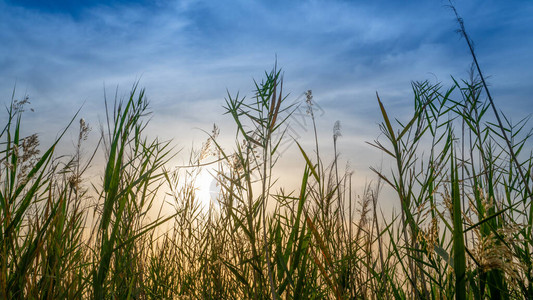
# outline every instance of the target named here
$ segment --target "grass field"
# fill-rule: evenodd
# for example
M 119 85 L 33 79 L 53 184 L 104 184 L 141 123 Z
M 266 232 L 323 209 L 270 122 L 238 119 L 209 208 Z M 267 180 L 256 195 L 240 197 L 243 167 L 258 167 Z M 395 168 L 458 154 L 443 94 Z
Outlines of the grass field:
M 428 82 L 413 82 L 413 104 L 411 117 L 397 121 L 385 105 L 386 99 L 376 98 L 376 109 L 381 112 L 380 137 L 369 143 L 395 167 L 391 170 L 375 170 L 376 177 L 360 196 L 355 194 L 351 173 L 342 170 L 337 159 L 323 162 L 316 132 L 314 149 L 297 148 L 305 162 L 297 172 L 302 176 L 300 188 L 274 188 L 279 146 L 289 136 L 284 133 L 292 107 L 286 105 L 280 71 L 275 69 L 255 84 L 255 96 L 246 99 L 228 94 L 224 108 L 238 130 L 232 152 L 218 145 L 216 127 L 203 147 L 191 156 L 191 166 L 198 165 L 206 154 L 216 157 L 216 179 L 220 188 L 218 208 L 200 209 L 192 170 L 187 174 L 170 172 L 169 160 L 176 154 L 169 143 L 147 138 L 145 131 L 149 109 L 143 90 L 134 85 L 129 98 L 107 105 L 106 117 L 98 150 L 106 154 L 101 181 L 84 181 L 85 170 L 94 163 L 91 155 L 81 156 L 89 126 L 81 119 L 63 120 L 73 128 L 80 122 L 77 149 L 69 156 L 56 157 L 54 152 L 62 134 L 49 149 L 41 149 L 37 135 L 21 136 L 27 99 L 13 100 L 2 118 L 0 164 L 0 299 L 393 299 L 417 298 L 428 299 L 533 299 L 533 224 L 531 131 L 526 119 L 513 124 L 495 105 L 476 61 L 470 78 L 446 87 Z M 397 202 L 400 212 L 390 217 L 381 213 L 380 190 L 393 188 Z M 160 211 L 158 198 L 165 192 L 172 200 L 176 212 L 153 218 L 149 211 Z M 337 142 L 340 132 L 337 125 L 331 146 L 337 158 Z M 312 93 L 308 91 L 306 105 L 313 106 Z M 315 126 L 312 106 L 307 109 Z

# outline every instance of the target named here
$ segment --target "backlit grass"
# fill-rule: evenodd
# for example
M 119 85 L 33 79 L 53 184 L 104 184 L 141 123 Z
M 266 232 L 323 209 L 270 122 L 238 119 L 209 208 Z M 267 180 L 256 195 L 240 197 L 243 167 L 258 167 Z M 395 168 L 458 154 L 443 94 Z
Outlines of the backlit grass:
M 531 132 L 525 119 L 513 124 L 495 105 L 476 59 L 471 77 L 447 87 L 426 81 L 413 83 L 413 107 L 409 118 L 394 119 L 384 100 L 377 95 L 376 108 L 381 114 L 380 137 L 369 143 L 393 168 L 374 169 L 376 177 L 359 196 L 352 188 L 352 173 L 339 167 L 337 148 L 340 126 L 335 123 L 332 145 L 319 144 L 314 116 L 311 90 L 306 94 L 308 110 L 314 128 L 315 148 L 295 147 L 304 162 L 296 172 L 301 178 L 299 187 L 284 187 L 272 174 L 276 169 L 281 145 L 289 136 L 286 131 L 293 107 L 286 105 L 281 72 L 275 68 L 255 85 L 255 94 L 248 98 L 228 94 L 224 106 L 228 116 L 235 124 L 235 144 L 231 150 L 222 147 L 217 140 L 219 133 L 216 126 L 201 149 L 191 155 L 190 166 L 171 173 L 169 161 L 176 153 L 169 143 L 146 137 L 148 106 L 144 92 L 135 85 L 127 99 L 106 103 L 106 119 L 96 151 L 103 151 L 106 164 L 96 167 L 91 156 L 81 156 L 89 128 L 81 118 L 77 147 L 71 156 L 55 157 L 56 146 L 65 132 L 47 148 L 41 148 L 37 135 L 21 136 L 27 99 L 11 101 L 4 116 L 5 124 L 1 131 L 0 174 L 0 299 L 368 299 L 412 298 L 435 299 L 533 299 L 533 226 Z M 206 154 L 213 158 L 219 189 L 218 208 L 202 209 L 196 194 L 195 176 Z M 83 179 L 89 166 L 102 169 L 102 179 L 90 182 Z M 400 210 L 396 215 L 383 215 L 380 204 L 394 202 Z M 175 209 L 171 214 L 160 209 L 163 194 Z M 335 155 L 334 161 L 323 161 L 320 150 L 331 149 Z M 394 190 L 395 199 L 380 199 L 382 189 Z M 78 115 L 64 122 L 72 130 Z M 461 31 L 471 46 L 461 21 Z M 160 211 L 154 219 L 152 211 Z

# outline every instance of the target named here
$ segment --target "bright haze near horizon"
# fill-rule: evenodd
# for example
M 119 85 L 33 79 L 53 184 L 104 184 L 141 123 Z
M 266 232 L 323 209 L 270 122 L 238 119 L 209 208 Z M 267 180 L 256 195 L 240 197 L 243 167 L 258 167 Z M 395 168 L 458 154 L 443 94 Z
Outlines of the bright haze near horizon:
M 200 147 L 215 122 L 221 128 L 220 139 L 233 140 L 236 129 L 223 108 L 226 95 L 252 95 L 254 79 L 260 81 L 276 62 L 284 73 L 284 87 L 290 103 L 299 99 L 306 90 L 312 90 L 315 103 L 321 109 L 316 119 L 321 149 L 331 157 L 333 124 L 339 119 L 342 125 L 342 137 L 338 140 L 342 164 L 348 163 L 360 182 L 375 179 L 368 167 L 379 166 L 382 154 L 365 143 L 379 137 L 380 114 L 375 96 L 377 91 L 392 116 L 405 119 L 411 112 L 413 101 L 411 82 L 426 79 L 450 87 L 451 77 L 467 78 L 472 60 L 465 41 L 457 32 L 458 24 L 447 1 L 137 1 L 68 1 L 0 0 L 0 95 L 3 105 L 8 105 L 15 85 L 15 99 L 28 94 L 34 112 L 26 114 L 26 130 L 39 133 L 42 146 L 48 146 L 81 106 L 80 116 L 89 121 L 97 137 L 99 124 L 104 118 L 104 88 L 108 98 L 127 95 L 135 81 L 145 88 L 153 112 L 149 133 L 165 139 L 173 139 L 178 148 Z M 457 1 L 456 6 L 475 45 L 476 53 L 498 107 L 516 121 L 533 112 L 533 1 Z M 303 172 L 303 162 L 294 143 L 283 155 L 284 163 L 278 167 L 288 185 Z M 308 123 L 294 120 L 293 135 L 309 152 L 313 151 L 313 135 Z M 175 164 L 187 161 L 185 156 Z

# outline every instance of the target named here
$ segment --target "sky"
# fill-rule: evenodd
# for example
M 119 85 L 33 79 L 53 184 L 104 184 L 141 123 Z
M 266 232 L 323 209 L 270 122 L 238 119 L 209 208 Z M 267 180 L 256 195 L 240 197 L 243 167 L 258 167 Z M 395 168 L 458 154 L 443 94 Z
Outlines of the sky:
M 171 1 L 155 0 L 133 1 L 110 1 L 90 0 L 74 1 L 0 0 L 0 101 L 7 106 L 14 89 L 16 97 L 29 96 L 34 112 L 27 115 L 28 130 L 38 132 L 44 145 L 53 139 L 81 106 L 81 114 L 96 130 L 104 115 L 104 94 L 125 96 L 136 81 L 145 88 L 153 113 L 149 133 L 165 139 L 173 139 L 179 149 L 201 144 L 214 123 L 221 127 L 221 138 L 234 138 L 235 129 L 222 107 L 228 94 L 252 95 L 253 79 L 258 80 L 277 63 L 284 73 L 284 90 L 289 93 L 288 102 L 301 101 L 305 90 L 312 90 L 315 102 L 320 111 L 316 121 L 324 152 L 330 151 L 333 124 L 340 119 L 343 137 L 339 140 L 340 157 L 363 178 L 371 176 L 368 166 L 379 165 L 380 154 L 365 143 L 379 136 L 379 110 L 375 96 L 377 91 L 390 112 L 397 117 L 409 115 L 413 101 L 411 82 L 424 79 L 449 85 L 452 77 L 467 78 L 472 59 L 464 39 L 456 32 L 458 25 L 446 1 L 347 1 L 333 0 L 295 1 Z M 507 114 L 517 119 L 533 113 L 533 1 L 463 0 L 455 4 L 475 45 L 479 61 L 488 79 L 497 105 Z M 312 152 L 311 130 L 308 123 L 293 125 L 295 137 Z M 301 159 L 288 159 L 282 167 L 300 174 L 303 166 Z

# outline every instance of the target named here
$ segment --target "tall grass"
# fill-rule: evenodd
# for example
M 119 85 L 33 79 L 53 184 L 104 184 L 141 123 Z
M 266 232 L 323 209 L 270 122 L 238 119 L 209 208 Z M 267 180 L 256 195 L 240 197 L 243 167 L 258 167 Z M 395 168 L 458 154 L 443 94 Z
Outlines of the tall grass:
M 144 92 L 135 85 L 126 99 L 115 99 L 112 109 L 106 101 L 106 119 L 97 151 L 104 152 L 105 161 L 100 182 L 86 182 L 85 171 L 92 166 L 94 154 L 85 158 L 82 151 L 90 126 L 80 119 L 78 140 L 72 156 L 55 157 L 55 149 L 77 116 L 48 148 L 40 148 L 37 135 L 21 136 L 26 98 L 8 105 L 6 123 L 0 134 L 2 149 L 0 163 L 1 254 L 0 299 L 116 298 L 125 299 L 376 299 L 388 298 L 459 299 L 533 299 L 531 175 L 533 164 L 527 119 L 512 124 L 496 107 L 476 59 L 469 80 L 454 80 L 449 88 L 426 81 L 412 83 L 414 99 L 412 116 L 395 120 L 387 109 L 386 100 L 377 96 L 377 107 L 382 117 L 380 138 L 368 143 L 387 156 L 381 164 L 391 168 L 373 168 L 377 178 L 359 193 L 352 189 L 352 171 L 342 170 L 337 145 L 342 142 L 340 123 L 334 125 L 331 147 L 319 144 L 312 91 L 307 91 L 305 104 L 314 131 L 314 146 L 308 149 L 296 143 L 301 159 L 300 186 L 288 189 L 274 176 L 283 142 L 290 138 L 287 131 L 294 106 L 286 105 L 281 72 L 275 68 L 255 84 L 255 94 L 248 98 L 228 94 L 224 108 L 236 127 L 233 149 L 220 145 L 216 126 L 199 152 L 191 152 L 189 165 L 170 172 L 169 160 L 176 154 L 169 144 L 146 136 L 148 105 Z M 203 210 L 197 195 L 196 179 L 202 165 L 216 165 L 214 177 L 220 189 L 216 203 Z M 380 208 L 396 201 L 399 212 L 386 216 Z M 395 193 L 394 199 L 381 199 L 384 188 Z M 174 211 L 163 210 L 162 199 L 174 206 Z M 323 161 L 323 153 L 334 153 L 333 161 Z M 468 39 L 463 23 L 461 33 Z

